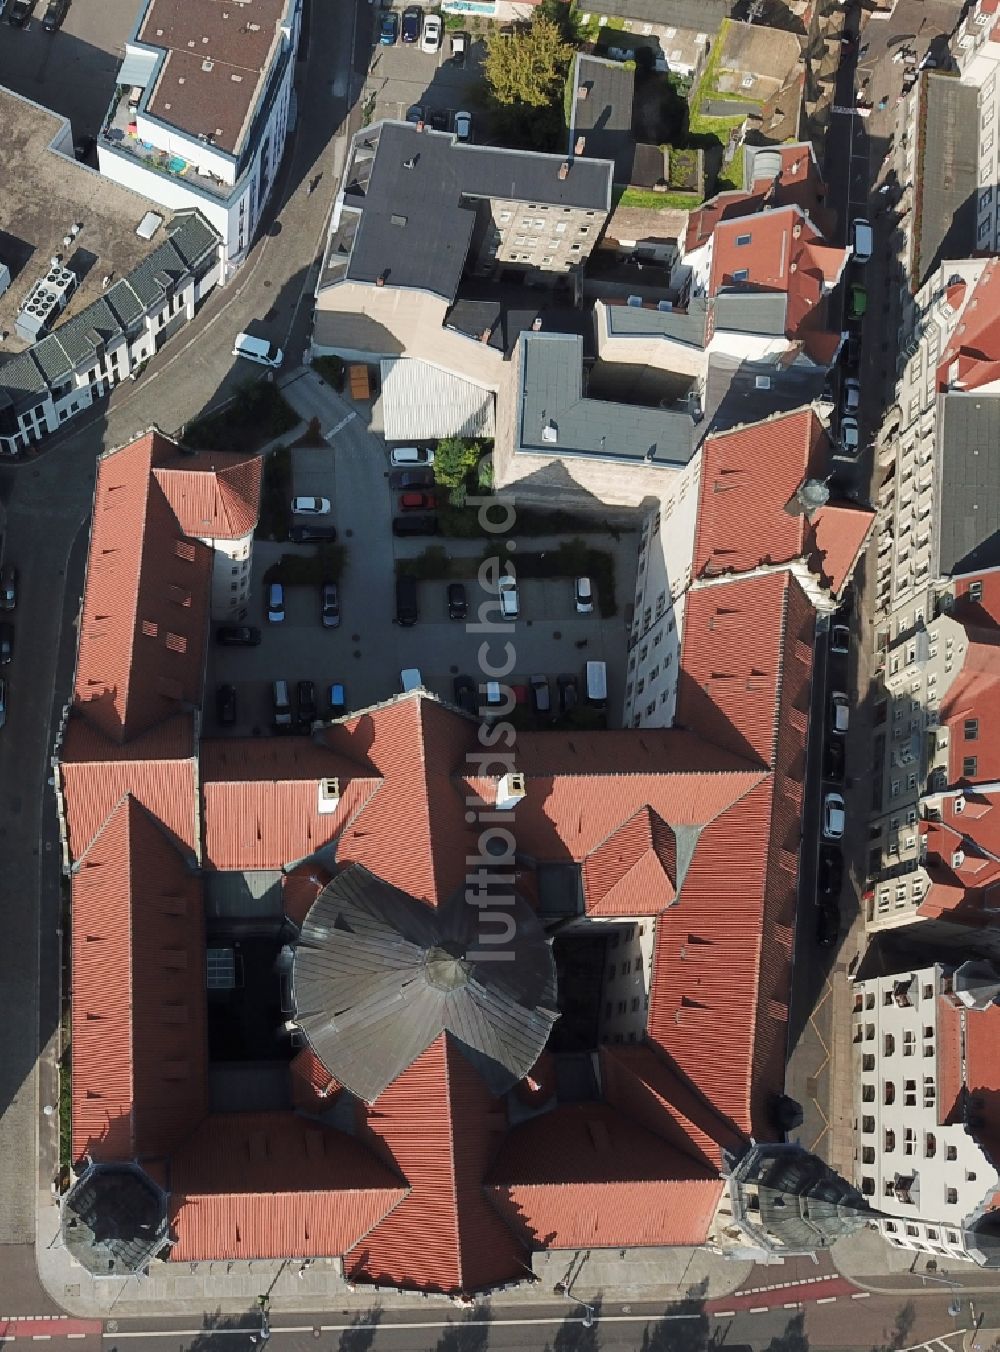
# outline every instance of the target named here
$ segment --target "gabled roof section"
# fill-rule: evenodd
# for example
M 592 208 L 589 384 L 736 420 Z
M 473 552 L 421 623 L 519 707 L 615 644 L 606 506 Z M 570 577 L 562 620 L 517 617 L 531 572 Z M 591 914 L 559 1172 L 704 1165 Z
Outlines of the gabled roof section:
M 657 914 L 676 900 L 679 888 L 678 843 L 674 830 L 651 808 L 644 807 L 587 857 L 584 863 L 583 878 L 587 914 L 606 916 L 636 916 Z
M 988 260 L 971 292 L 967 296 L 967 285 L 961 278 L 947 288 L 947 296 L 954 310 L 964 309 L 960 324 L 951 337 L 938 363 L 937 378 L 939 391 L 951 387 L 969 391 L 991 385 L 1000 378 L 1000 268 L 995 260 Z
M 152 472 L 152 461 L 173 444 L 154 430 L 126 447 L 102 456 L 98 466 L 74 691 L 74 707 L 113 741 L 124 742 L 183 709 L 199 706 L 213 553 L 206 545 L 187 537 Z
M 170 1221 L 177 1238 L 170 1257 L 175 1260 L 307 1257 L 341 1255 L 388 1215 L 406 1197 L 406 1184 L 360 1142 L 340 1132 L 285 1112 L 250 1114 L 228 1114 L 209 1117 L 171 1160 Z
M 720 222 L 759 214 L 765 207 L 776 208 L 797 204 L 819 226 L 825 227 L 823 202 L 826 196 L 826 190 L 811 143 L 796 143 L 780 146 L 744 147 L 744 158 L 749 162 L 745 178 L 752 185 L 750 191 L 736 190 L 718 194 L 689 216 L 684 252 L 689 253 L 707 242 Z
M 167 453 L 159 456 L 153 470 L 154 477 L 172 509 L 181 532 L 193 538 L 218 539 L 240 539 L 253 533 L 258 519 L 263 460 L 257 455 L 247 457 L 232 453 Z
M 362 1279 L 386 1285 L 451 1293 L 474 1290 L 519 1278 L 527 1261 L 527 1250 L 486 1202 L 481 1185 L 507 1127 L 502 1101 L 492 1097 L 475 1071 L 443 1034 L 363 1115 L 362 1137 L 402 1174 L 411 1188 L 402 1204 L 344 1258 L 348 1279 Z
M 522 1232 L 533 1247 L 581 1249 L 622 1245 L 699 1245 L 706 1239 L 725 1185 L 716 1174 L 603 1103 L 567 1104 L 526 1121 L 509 1134 L 485 1185 L 490 1199 L 507 1222 Z

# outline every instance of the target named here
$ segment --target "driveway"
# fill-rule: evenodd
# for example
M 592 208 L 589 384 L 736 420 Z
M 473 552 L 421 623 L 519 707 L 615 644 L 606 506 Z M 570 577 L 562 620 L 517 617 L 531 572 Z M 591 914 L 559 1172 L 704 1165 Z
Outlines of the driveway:
M 422 105 L 428 118 L 435 110 L 448 114 L 447 129 L 451 128 L 451 118 L 458 109 L 475 111 L 482 102 L 482 65 L 485 49 L 481 39 L 470 33 L 469 53 L 465 66 L 456 66 L 450 55 L 451 31 L 445 30 L 443 48 L 436 54 L 426 54 L 416 45 L 375 46 L 363 103 L 374 99 L 370 120 L 405 119 L 413 105 Z M 373 21 L 377 29 L 382 11 L 376 11 Z

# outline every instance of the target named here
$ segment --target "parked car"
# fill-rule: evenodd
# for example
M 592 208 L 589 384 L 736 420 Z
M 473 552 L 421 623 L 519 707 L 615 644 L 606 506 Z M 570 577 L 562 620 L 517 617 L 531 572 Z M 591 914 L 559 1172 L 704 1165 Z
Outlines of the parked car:
M 310 680 L 300 680 L 297 684 L 298 721 L 301 726 L 308 726 L 316 717 L 316 704 L 314 683 Z
M 852 376 L 844 380 L 842 390 L 842 408 L 845 413 L 855 412 L 860 406 L 860 382 L 857 378 Z
M 468 605 L 466 591 L 464 584 L 457 582 L 448 584 L 447 595 L 449 618 L 453 620 L 464 620 L 468 612 Z
M 819 893 L 826 896 L 839 896 L 842 886 L 844 869 L 843 857 L 839 848 L 828 845 L 821 845 L 819 852 L 817 883 Z
M 338 589 L 336 583 L 328 582 L 323 584 L 322 593 L 321 619 L 324 627 L 332 628 L 339 627 L 341 620 Z
M 450 47 L 451 59 L 454 65 L 461 67 L 465 65 L 467 58 L 469 40 L 467 32 L 461 31 L 452 33 L 450 37 Z
M 390 463 L 393 468 L 400 468 L 430 467 L 434 462 L 434 451 L 426 447 L 404 446 L 392 448 L 390 452 Z
M 504 574 L 498 580 L 498 593 L 500 604 L 501 614 L 504 618 L 515 619 L 519 616 L 519 597 L 516 579 L 510 575 Z
M 344 715 L 346 711 L 346 698 L 344 684 L 337 682 L 330 684 L 328 688 L 328 707 L 329 717 L 338 718 Z
M 423 680 L 421 672 L 418 668 L 407 668 L 401 670 L 400 676 L 402 692 L 407 693 L 419 689 L 423 686 Z
M 390 474 L 390 488 L 395 490 L 420 489 L 432 487 L 434 483 L 433 472 L 427 469 L 407 469 L 409 470 L 396 471 Z
M 50 0 L 42 21 L 42 28 L 48 32 L 54 32 L 62 25 L 69 7 L 69 0 Z
M 282 582 L 274 581 L 269 586 L 268 593 L 267 618 L 270 623 L 280 623 L 284 621 L 285 615 L 284 590 Z
M 557 684 L 559 695 L 560 711 L 565 715 L 577 706 L 579 700 L 577 676 L 571 674 L 565 674 L 557 676 Z
M 409 6 L 403 11 L 401 29 L 402 43 L 407 44 L 415 44 L 419 39 L 421 30 L 422 10 L 417 6 Z
M 400 573 L 396 579 L 396 610 L 395 623 L 405 627 L 409 627 L 415 624 L 419 617 L 418 605 L 417 579 L 410 573 Z
M 825 794 L 823 805 L 823 823 L 822 827 L 823 835 L 827 840 L 839 840 L 843 837 L 846 823 L 846 811 L 844 799 L 840 793 L 835 791 L 830 791 Z
M 834 945 L 839 937 L 840 929 L 840 914 L 839 907 L 834 900 L 827 898 L 820 902 L 817 909 L 816 926 L 816 940 L 820 947 L 830 947 Z
M 444 132 L 448 130 L 449 116 L 447 110 L 438 108 L 429 111 L 427 118 L 432 129 L 437 131 Z
M 456 675 L 453 682 L 454 701 L 457 706 L 465 712 L 474 716 L 478 714 L 478 696 L 475 682 L 468 675 Z
M 379 45 L 392 46 L 396 44 L 399 32 L 399 15 L 393 11 L 387 11 L 382 17 L 379 34 Z
M 844 739 L 836 738 L 827 742 L 823 751 L 823 778 L 836 783 L 842 782 L 844 777 L 846 756 Z
M 14 565 L 6 564 L 0 571 L 0 609 L 7 611 L 13 611 L 17 606 L 18 583 L 18 574 Z
M 532 702 L 535 713 L 539 718 L 547 719 L 551 717 L 552 708 L 551 701 L 551 696 L 548 678 L 543 675 L 535 675 L 530 678 L 530 686 Z
M 874 236 L 872 227 L 868 221 L 862 218 L 853 220 L 851 227 L 851 241 L 854 261 L 859 264 L 864 264 L 868 262 L 872 255 L 874 244 Z
M 0 728 L 5 726 L 7 715 L 7 683 L 4 678 L 0 678 Z
M 291 506 L 292 513 L 298 515 L 328 515 L 331 509 L 331 504 L 329 499 L 323 497 L 309 496 L 300 496 L 292 499 Z
M 866 288 L 858 283 L 853 283 L 849 288 L 848 298 L 849 310 L 849 317 L 854 320 L 862 319 L 866 312 L 868 301 L 868 294 Z
M 307 523 L 296 523 L 289 529 L 289 539 L 297 543 L 320 542 L 334 542 L 337 538 L 337 530 L 333 525 L 325 522 L 320 518 L 314 518 Z
M 575 581 L 575 605 L 577 613 L 584 614 L 591 614 L 594 608 L 592 583 L 590 577 L 578 577 Z
M 860 368 L 862 353 L 862 339 L 860 334 L 855 333 L 849 335 L 843 350 L 843 359 L 849 372 L 856 373 Z
M 0 665 L 5 665 L 12 662 L 14 638 L 14 628 L 12 624 L 4 623 L 0 625 Z
M 831 691 L 830 702 L 830 719 L 831 731 L 841 737 L 847 733 L 849 725 L 849 698 L 843 691 Z
M 860 429 L 857 419 L 852 416 L 845 416 L 840 419 L 840 445 L 844 454 L 853 457 L 858 454 L 860 447 Z
M 830 652 L 838 654 L 848 654 L 850 650 L 850 630 L 847 624 L 834 622 L 830 630 Z
M 236 723 L 236 688 L 230 684 L 222 684 L 217 687 L 216 696 L 216 706 L 218 722 L 224 726 L 230 726 Z
M 12 0 L 7 13 L 7 21 L 12 26 L 23 27 L 30 16 L 34 5 L 34 0 Z
M 435 511 L 437 507 L 437 499 L 433 493 L 418 491 L 411 491 L 400 494 L 399 507 L 402 512 L 415 511 Z
M 394 517 L 392 523 L 393 534 L 397 536 L 433 535 L 438 533 L 438 521 L 435 515 L 414 513 Z
M 216 641 L 225 646 L 257 646 L 261 641 L 261 632 L 259 628 L 243 625 L 224 625 L 216 628 Z
M 459 110 L 454 114 L 453 127 L 456 138 L 459 142 L 468 143 L 472 137 L 472 118 L 470 112 L 463 110 Z
M 292 723 L 292 714 L 287 681 L 279 678 L 272 683 L 273 726 L 280 731 L 287 731 L 291 729 Z
M 430 13 L 424 18 L 423 29 L 420 44 L 422 51 L 429 54 L 435 54 L 441 47 L 443 31 L 443 21 L 438 14 Z

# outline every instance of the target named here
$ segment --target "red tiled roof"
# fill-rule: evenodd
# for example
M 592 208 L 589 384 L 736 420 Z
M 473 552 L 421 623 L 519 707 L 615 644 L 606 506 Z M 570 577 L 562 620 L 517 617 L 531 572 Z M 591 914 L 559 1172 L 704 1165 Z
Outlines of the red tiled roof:
M 967 624 L 964 631 L 965 650 L 960 667 L 942 704 L 940 714 L 941 723 L 949 729 L 949 779 L 951 783 L 997 781 L 1000 777 L 1000 729 L 992 716 L 1000 691 L 1000 627 L 986 628 Z M 964 738 L 964 723 L 970 719 L 978 720 L 977 735 L 971 742 Z M 976 758 L 976 768 L 974 774 L 966 774 L 963 762 L 968 755 Z
M 134 799 L 125 798 L 80 862 L 73 876 L 72 1016 L 73 1020 L 73 1158 L 87 1152 L 98 1158 L 126 1158 L 136 1153 L 156 1154 L 171 1150 L 207 1112 L 207 1043 L 204 992 L 204 942 L 200 884 L 171 844 Z
M 308 1114 L 319 1115 L 328 1110 L 342 1088 L 338 1081 L 334 1079 L 310 1046 L 305 1046 L 293 1059 L 290 1067 L 293 1102 L 296 1108 Z
M 778 151 L 782 158 L 781 172 L 777 180 L 756 179 L 750 191 L 735 190 L 718 194 L 689 216 L 684 252 L 689 253 L 707 242 L 720 222 L 756 215 L 769 205 L 772 209 L 795 204 L 810 215 L 817 225 L 821 225 L 825 209 L 822 205 L 826 193 L 815 157 L 808 142 L 767 149 Z M 760 161 L 756 158 L 755 165 L 759 168 Z
M 952 613 L 959 621 L 983 626 L 1000 625 L 1000 569 L 988 572 L 963 575 L 954 578 L 955 602 Z M 969 590 L 975 583 L 981 595 L 978 600 L 973 600 Z
M 329 747 L 318 745 L 306 737 L 202 740 L 200 774 L 204 820 L 204 855 L 206 866 L 219 869 L 277 869 L 307 857 L 339 835 L 359 814 L 379 790 L 382 781 L 367 767 Z M 333 813 L 319 812 L 319 780 L 331 777 L 339 778 L 341 799 Z
M 219 1114 L 206 1119 L 171 1161 L 170 1222 L 177 1239 L 170 1256 L 174 1260 L 305 1257 L 342 1254 L 378 1224 L 406 1195 L 406 1186 L 361 1143 L 347 1135 L 287 1113 Z
M 953 385 L 968 391 L 976 389 L 1000 379 L 1000 270 L 995 259 L 989 259 L 967 298 L 961 318 L 937 365 L 937 380 L 939 391 Z M 961 310 L 962 298 L 954 286 L 948 294 L 954 310 Z
M 960 1110 L 963 1086 L 961 1035 L 962 1010 L 946 996 L 939 996 L 937 1002 L 936 1058 L 937 1122 L 942 1125 L 955 1119 L 956 1110 Z
M 588 856 L 583 865 L 584 894 L 587 914 L 607 916 L 636 916 L 656 914 L 675 899 L 677 892 L 677 847 L 673 829 L 657 814 L 647 807 L 640 810 Z
M 131 793 L 164 827 L 174 840 L 194 855 L 196 848 L 194 726 L 191 714 L 180 714 L 123 744 L 108 741 L 84 719 L 70 715 L 63 738 L 60 771 L 72 855 L 77 859 L 86 849 L 125 793 Z
M 282 876 L 282 904 L 286 916 L 296 924 L 301 925 L 318 895 L 330 880 L 330 875 L 314 860 L 308 860 Z
M 152 473 L 172 509 L 181 532 L 193 538 L 238 539 L 252 534 L 258 519 L 262 472 L 261 456 L 246 457 L 232 453 L 207 453 L 195 454 L 176 452 L 157 456 Z
M 851 577 L 876 520 L 874 511 L 854 504 L 832 502 L 819 509 L 811 519 L 807 545 L 807 560 L 813 573 L 838 597 Z
M 698 1245 L 705 1241 L 725 1186 L 717 1174 L 686 1155 L 670 1149 L 665 1142 L 603 1103 L 568 1104 L 530 1119 L 510 1132 L 488 1178 L 487 1191 L 498 1210 L 511 1225 L 523 1230 L 532 1246 L 579 1249 L 625 1245 Z
M 151 471 L 152 460 L 166 441 L 155 431 L 99 460 L 87 573 L 83 601 L 73 705 L 111 740 L 127 741 L 187 706 L 199 706 L 212 564 L 212 549 L 186 537 Z
M 364 1122 L 363 1137 L 400 1171 L 411 1188 L 402 1204 L 344 1259 L 348 1277 L 394 1286 L 453 1292 L 497 1284 L 522 1276 L 528 1253 L 485 1201 L 481 1183 L 506 1129 L 506 1114 L 501 1101 L 494 1099 L 465 1057 L 442 1036 L 370 1107 L 359 1106 Z

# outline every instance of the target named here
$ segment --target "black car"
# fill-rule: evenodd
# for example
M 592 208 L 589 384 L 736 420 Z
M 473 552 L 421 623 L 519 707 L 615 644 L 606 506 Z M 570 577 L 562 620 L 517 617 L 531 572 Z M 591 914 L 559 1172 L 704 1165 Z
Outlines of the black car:
M 0 624 L 0 665 L 5 665 L 11 662 L 13 653 L 14 633 L 14 626 L 8 623 Z
M 419 40 L 422 24 L 422 8 L 415 6 L 410 6 L 405 9 L 402 16 L 401 35 L 403 44 L 414 44 Z
M 440 131 L 447 131 L 449 123 L 449 115 L 447 110 L 441 109 L 430 110 L 428 117 L 432 129 Z
M 567 713 L 577 706 L 579 697 L 577 676 L 570 674 L 566 674 L 557 676 L 557 683 L 559 694 L 560 709 L 563 714 Z
M 433 471 L 428 469 L 410 469 L 392 471 L 389 479 L 390 487 L 394 490 L 425 489 L 433 487 L 434 481 Z
M 316 717 L 316 705 L 314 685 L 312 681 L 306 680 L 300 680 L 297 686 L 298 720 L 301 725 L 309 725 Z
M 7 13 L 7 20 L 10 25 L 20 27 L 24 25 L 30 16 L 33 8 L 34 0 L 12 0 Z
M 393 518 L 392 527 L 393 534 L 397 536 L 426 535 L 433 535 L 438 533 L 438 521 L 436 516 L 429 514 L 410 513 L 406 515 L 398 516 Z
M 453 620 L 462 620 L 466 618 L 468 611 L 468 606 L 465 585 L 455 582 L 448 585 L 447 593 L 449 618 Z
M 829 947 L 835 944 L 839 936 L 840 930 L 840 914 L 838 905 L 834 900 L 827 898 L 820 902 L 817 909 L 816 928 L 816 941 L 822 947 Z
M 259 628 L 253 626 L 239 625 L 225 625 L 217 628 L 216 633 L 216 639 L 218 643 L 228 646 L 255 646 L 261 643 L 261 632 Z
M 843 782 L 845 767 L 845 748 L 843 739 L 830 739 L 824 748 L 823 761 L 823 778 L 838 783 Z
M 455 704 L 465 712 L 474 715 L 478 714 L 479 704 L 475 682 L 468 675 L 459 675 L 454 678 L 453 686 Z
M 16 568 L 12 565 L 5 565 L 0 571 L 0 610 L 12 611 L 16 608 L 17 602 L 18 576 Z
M 216 698 L 216 705 L 218 721 L 221 725 L 230 726 L 236 722 L 236 690 L 232 685 L 224 684 L 217 687 Z
M 839 848 L 831 845 L 825 845 L 820 847 L 817 876 L 817 884 L 820 895 L 827 897 L 838 897 L 841 891 L 843 880 L 843 857 Z
M 50 0 L 42 21 L 42 26 L 45 31 L 54 32 L 62 25 L 69 7 L 69 0 Z
M 337 532 L 335 526 L 319 523 L 297 524 L 292 526 L 289 532 L 289 539 L 296 543 L 319 542 L 334 542 L 337 538 Z

